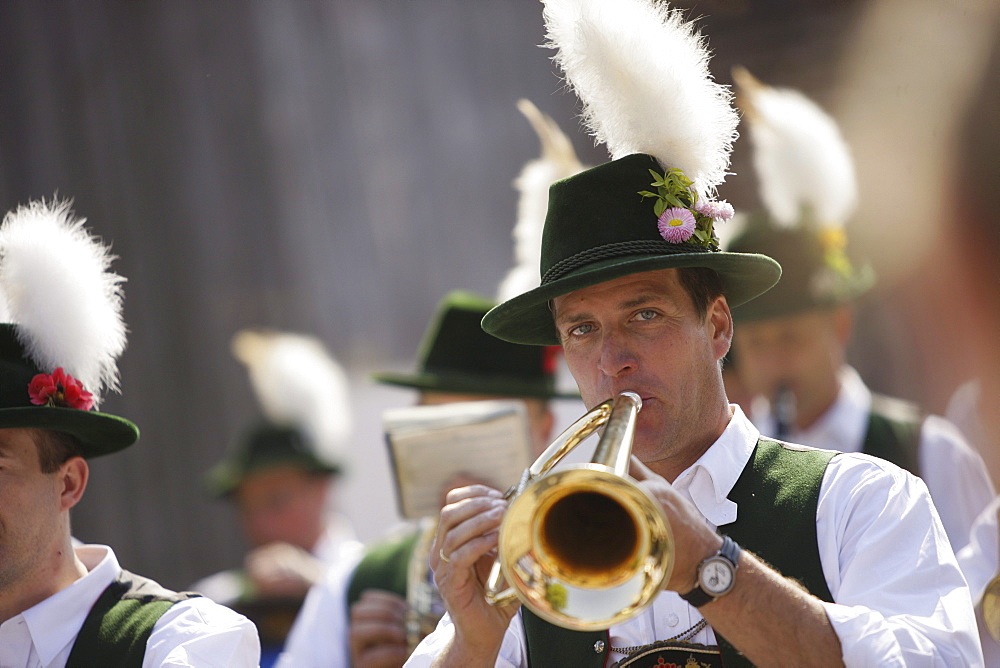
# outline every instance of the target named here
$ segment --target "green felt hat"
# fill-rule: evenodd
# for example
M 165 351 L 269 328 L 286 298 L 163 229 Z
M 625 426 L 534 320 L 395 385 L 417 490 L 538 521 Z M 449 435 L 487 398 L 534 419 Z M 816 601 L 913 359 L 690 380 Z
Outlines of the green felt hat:
M 649 199 L 638 193 L 649 190 L 652 178 L 650 171 L 661 172 L 661 167 L 653 157 L 645 154 L 633 154 L 590 169 L 553 184 L 549 192 L 549 205 L 542 238 L 541 285 L 493 308 L 483 319 L 482 326 L 488 333 L 505 340 L 523 344 L 546 345 L 559 343 L 548 304 L 549 300 L 576 290 L 630 274 L 670 268 L 703 267 L 715 270 L 719 275 L 730 306 L 739 305 L 768 290 L 781 276 L 781 266 L 771 258 L 755 253 L 722 252 L 713 244 L 688 242 L 676 243 L 665 240 L 658 227 L 658 215 Z
M 237 438 L 226 457 L 211 469 L 206 476 L 205 483 L 210 492 L 217 497 L 222 498 L 230 496 L 247 476 L 258 472 L 280 468 L 293 468 L 317 474 L 336 475 L 343 471 L 338 464 L 326 460 L 318 454 L 310 438 L 303 429 L 290 425 L 283 425 L 267 422 L 261 422 L 250 427 Z
M 105 389 L 118 389 L 117 359 L 126 347 L 126 327 L 121 315 L 123 299 L 121 284 L 125 279 L 112 271 L 110 249 L 88 231 L 84 220 L 73 213 L 70 200 L 32 201 L 6 213 L 0 226 L 0 307 L 5 323 L 0 325 L 0 428 L 36 428 L 63 432 L 78 439 L 84 457 L 90 458 L 119 451 L 138 440 L 138 428 L 126 419 L 93 410 Z
M 751 219 L 744 231 L 731 241 L 728 248 L 735 252 L 759 252 L 774 258 L 781 263 L 783 271 L 782 278 L 776 286 L 758 299 L 733 311 L 734 320 L 743 322 L 781 317 L 815 309 L 828 308 L 851 302 L 869 290 L 874 283 L 874 272 L 868 264 L 858 266 L 850 260 L 844 247 L 845 239 L 841 229 L 823 230 L 806 222 L 794 227 L 783 227 L 773 224 L 765 215 L 760 214 Z
M 111 414 L 56 405 L 36 405 L 32 403 L 28 387 L 38 374 L 51 374 L 55 369 L 40 370 L 27 354 L 18 334 L 18 325 L 0 323 L 0 428 L 30 428 L 54 430 L 72 435 L 81 443 L 83 457 L 90 458 L 115 452 L 136 442 L 139 435 L 137 427 L 126 419 Z
M 578 395 L 557 393 L 555 389 L 555 350 L 511 344 L 486 334 L 480 324 L 483 317 L 494 305 L 493 300 L 465 291 L 452 291 L 442 300 L 420 346 L 418 369 L 413 374 L 386 372 L 372 374 L 378 382 L 421 390 L 463 394 L 477 394 L 504 397 L 542 398 L 570 398 Z

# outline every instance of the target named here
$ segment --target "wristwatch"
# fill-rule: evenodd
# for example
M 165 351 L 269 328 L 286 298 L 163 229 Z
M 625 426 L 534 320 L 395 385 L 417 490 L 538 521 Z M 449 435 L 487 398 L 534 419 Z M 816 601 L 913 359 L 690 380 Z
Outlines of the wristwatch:
M 740 549 L 739 545 L 728 536 L 724 536 L 722 546 L 718 553 L 702 561 L 698 570 L 698 583 L 693 590 L 680 596 L 694 607 L 698 608 L 728 593 L 735 585 Z

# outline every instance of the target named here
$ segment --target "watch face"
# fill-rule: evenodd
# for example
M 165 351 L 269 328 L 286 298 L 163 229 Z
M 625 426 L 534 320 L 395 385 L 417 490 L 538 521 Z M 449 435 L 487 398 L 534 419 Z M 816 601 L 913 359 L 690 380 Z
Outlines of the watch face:
M 734 571 L 730 562 L 722 557 L 713 557 L 704 562 L 700 575 L 700 585 L 705 592 L 713 596 L 719 596 L 729 591 L 734 582 Z

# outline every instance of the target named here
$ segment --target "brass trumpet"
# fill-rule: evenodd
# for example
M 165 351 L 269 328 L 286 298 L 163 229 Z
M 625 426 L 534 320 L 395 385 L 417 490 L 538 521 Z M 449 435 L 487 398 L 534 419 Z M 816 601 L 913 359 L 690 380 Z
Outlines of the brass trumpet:
M 486 599 L 495 606 L 518 599 L 544 620 L 573 630 L 602 630 L 628 619 L 645 609 L 664 587 L 673 566 L 674 544 L 670 527 L 659 503 L 627 475 L 636 420 L 642 401 L 635 393 L 625 392 L 600 404 L 564 431 L 523 474 L 520 482 L 507 493 L 512 499 L 500 528 L 498 554 L 486 586 Z M 601 426 L 605 426 L 591 463 L 575 465 L 547 474 L 562 458 Z M 504 580 L 511 586 L 500 591 Z

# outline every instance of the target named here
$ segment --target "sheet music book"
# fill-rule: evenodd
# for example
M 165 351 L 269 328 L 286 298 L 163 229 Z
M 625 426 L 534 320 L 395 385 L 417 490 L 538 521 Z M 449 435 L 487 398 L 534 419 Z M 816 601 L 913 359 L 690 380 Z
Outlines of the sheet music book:
M 526 409 L 522 401 L 514 400 L 488 400 L 392 409 L 383 412 L 383 427 L 397 485 L 399 510 L 403 517 L 414 519 L 438 514 L 444 489 L 458 474 L 465 474 L 503 491 L 518 481 L 524 469 L 530 465 L 530 438 Z

